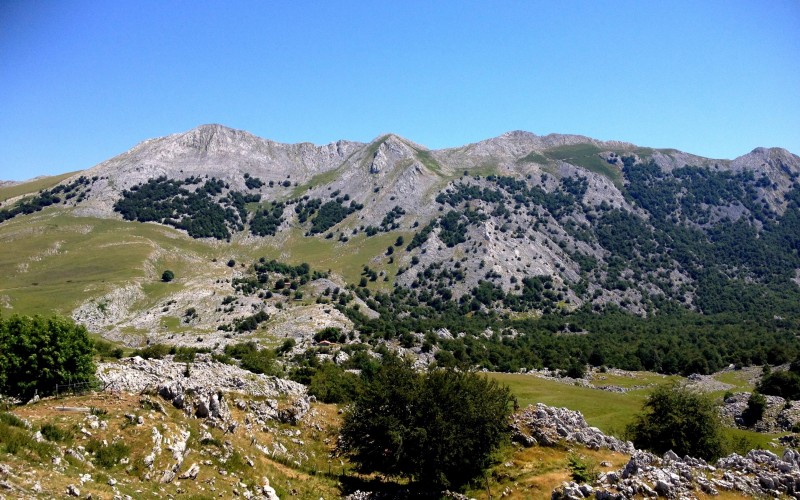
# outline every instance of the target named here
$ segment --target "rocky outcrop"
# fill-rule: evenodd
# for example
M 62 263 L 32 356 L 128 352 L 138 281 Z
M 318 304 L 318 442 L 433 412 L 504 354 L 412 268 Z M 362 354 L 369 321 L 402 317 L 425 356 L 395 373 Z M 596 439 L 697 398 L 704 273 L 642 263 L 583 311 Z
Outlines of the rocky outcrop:
M 98 366 L 97 375 L 107 391 L 143 392 L 148 390 L 159 392 L 171 401 L 185 394 L 207 394 L 210 399 L 210 391 L 217 392 L 244 392 L 253 396 L 277 397 L 282 396 L 297 396 L 306 394 L 306 388 L 301 384 L 288 380 L 253 373 L 233 365 L 229 365 L 215 361 L 208 354 L 199 354 L 191 365 L 190 374 L 186 377 L 186 364 L 175 362 L 170 359 L 143 359 L 139 357 L 128 358 L 109 363 L 102 363 Z
M 755 431 L 771 433 L 792 431 L 800 425 L 800 401 L 788 401 L 778 396 L 765 395 L 766 405 L 762 418 L 751 426 Z M 747 407 L 751 393 L 741 392 L 732 395 L 725 399 L 723 404 L 720 408 L 720 413 L 724 421 L 729 425 L 734 425 L 744 428 L 748 426 L 744 420 L 743 415 Z
M 511 421 L 512 440 L 526 446 L 532 446 L 538 444 L 551 447 L 561 441 L 581 444 L 591 449 L 607 449 L 623 453 L 632 453 L 636 450 L 631 442 L 625 442 L 614 437 L 606 435 L 596 427 L 589 426 L 580 412 L 562 408 L 556 408 L 539 403 L 514 414 Z
M 703 460 L 687 456 L 682 458 L 670 451 L 660 457 L 646 451 L 636 450 L 630 442 L 625 443 L 588 425 L 580 412 L 538 404 L 515 414 L 512 419 L 512 439 L 524 445 L 554 445 L 561 441 L 582 444 L 592 449 L 604 448 L 631 454 L 629 462 L 620 470 L 601 473 L 593 484 L 564 483 L 552 492 L 552 500 L 573 500 L 589 498 L 622 500 L 644 497 L 658 497 L 687 499 L 698 498 L 698 494 L 717 495 L 721 491 L 733 491 L 749 496 L 766 496 L 775 497 L 786 495 L 800 499 L 800 452 L 788 448 L 781 457 L 766 450 L 752 450 L 745 457 L 733 453 L 712 465 Z
M 103 363 L 98 369 L 98 376 L 109 391 L 152 392 L 190 416 L 208 420 L 211 424 L 232 433 L 240 425 L 232 416 L 228 393 L 235 392 L 270 398 L 265 400 L 236 400 L 235 404 L 240 410 L 248 411 L 246 421 L 254 421 L 262 425 L 269 420 L 296 425 L 310 410 L 310 400 L 303 385 L 288 380 L 254 374 L 237 367 L 216 362 L 207 355 L 198 355 L 187 378 L 185 364 L 166 359 L 160 360 L 151 359 L 147 360 L 137 357 L 121 360 L 115 363 Z M 166 415 L 160 403 L 144 396 L 141 404 Z M 288 399 L 287 403 L 279 404 L 276 398 Z

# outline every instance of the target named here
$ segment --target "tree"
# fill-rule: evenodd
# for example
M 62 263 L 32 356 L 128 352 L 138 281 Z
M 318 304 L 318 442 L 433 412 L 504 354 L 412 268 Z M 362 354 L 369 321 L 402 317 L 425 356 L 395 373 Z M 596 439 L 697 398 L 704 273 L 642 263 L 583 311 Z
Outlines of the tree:
M 716 406 L 708 397 L 693 392 L 686 388 L 675 383 L 658 387 L 649 395 L 635 421 L 628 427 L 628 431 L 636 448 L 646 448 L 658 453 L 664 453 L 671 450 L 681 456 L 687 455 L 708 459 L 718 458 L 723 452 L 723 444 L 722 427 Z
M 442 488 L 459 488 L 478 476 L 490 465 L 492 453 L 507 436 L 512 397 L 508 388 L 475 373 L 443 369 L 417 374 L 409 364 L 396 358 L 388 358 L 366 384 L 364 389 L 346 414 L 341 432 L 342 447 L 361 472 L 374 472 L 405 477 L 427 487 Z
M 793 371 L 782 371 L 771 371 L 765 374 L 757 386 L 757 391 L 763 394 L 779 396 L 789 400 L 796 400 L 800 399 L 800 375 Z
M 355 398 L 359 391 L 361 386 L 361 382 L 358 376 L 343 369 L 330 361 L 322 364 L 312 377 L 308 389 L 310 394 L 314 395 L 317 399 L 325 403 L 334 403 L 338 404 L 350 402 Z
M 162 273 L 161 280 L 164 282 L 169 282 L 173 280 L 175 276 L 172 270 L 166 270 Z
M 15 315 L 8 319 L 0 318 L 0 393 L 23 399 L 28 399 L 37 393 L 42 396 L 53 394 L 58 384 L 90 382 L 94 380 L 95 366 L 93 361 L 94 347 L 86 329 L 66 318 L 59 317 L 23 316 Z

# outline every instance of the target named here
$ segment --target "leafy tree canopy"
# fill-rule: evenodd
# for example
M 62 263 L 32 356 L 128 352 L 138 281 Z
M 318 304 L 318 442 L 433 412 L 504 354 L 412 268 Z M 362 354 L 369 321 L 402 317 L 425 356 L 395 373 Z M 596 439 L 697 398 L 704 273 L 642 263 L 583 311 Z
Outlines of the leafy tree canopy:
M 723 452 L 722 426 L 716 406 L 708 397 L 696 393 L 678 384 L 668 384 L 656 388 L 648 397 L 641 412 L 627 429 L 636 448 L 646 448 L 658 453 L 664 453 L 671 450 L 681 456 L 688 455 L 708 459 L 718 458 Z
M 512 397 L 508 388 L 475 373 L 442 369 L 424 373 L 416 373 L 409 364 L 396 358 L 388 358 L 367 383 L 346 416 L 341 432 L 343 449 L 363 472 L 373 472 L 406 477 L 427 487 L 444 488 L 458 488 L 477 477 L 490 465 L 492 453 L 507 436 L 507 419 L 511 409 Z
M 95 367 L 92 357 L 94 353 L 94 346 L 85 328 L 65 318 L 59 317 L 23 316 L 15 315 L 8 319 L 0 318 L 0 393 L 23 399 L 28 399 L 37 393 L 42 396 L 54 394 L 57 384 L 62 384 L 89 382 L 94 379 Z

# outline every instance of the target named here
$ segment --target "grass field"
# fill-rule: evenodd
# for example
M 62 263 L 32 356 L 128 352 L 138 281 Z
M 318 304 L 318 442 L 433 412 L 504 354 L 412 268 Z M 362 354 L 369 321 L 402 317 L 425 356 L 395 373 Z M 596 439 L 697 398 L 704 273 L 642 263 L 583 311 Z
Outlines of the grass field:
M 48 208 L 43 211 L 9 220 L 0 227 L 0 242 L 4 250 L 0 256 L 0 310 L 29 314 L 69 314 L 74 308 L 90 299 L 101 296 L 113 289 L 136 283 L 146 297 L 132 307 L 151 305 L 180 290 L 187 279 L 210 276 L 216 266 L 207 265 L 212 261 L 226 262 L 230 259 L 247 266 L 262 256 L 295 265 L 306 262 L 315 270 L 335 272 L 350 282 L 358 282 L 365 263 L 389 277 L 389 281 L 370 282 L 370 289 L 389 290 L 399 263 L 390 263 L 385 251 L 401 233 L 380 233 L 370 238 L 358 233 L 345 243 L 320 237 L 305 237 L 302 228 L 296 228 L 279 237 L 256 240 L 238 234 L 230 244 L 204 240 L 197 240 L 169 227 L 110 219 L 75 217 L 56 208 Z M 177 278 L 171 283 L 161 283 L 160 276 L 165 269 L 171 269 Z M 400 258 L 402 249 L 396 249 L 395 259 Z M 410 238 L 411 233 L 402 233 L 405 238 Z
M 622 176 L 618 169 L 604 161 L 604 160 L 597 155 L 602 151 L 599 148 L 590 144 L 579 144 L 575 145 L 559 146 L 548 150 L 543 153 L 551 160 L 562 160 L 577 166 L 583 167 L 591 171 L 602 175 L 613 181 L 618 187 L 622 187 Z
M 626 393 L 614 393 L 593 388 L 571 385 L 524 374 L 490 373 L 490 377 L 509 387 L 518 400 L 521 407 L 541 402 L 550 406 L 564 407 L 581 412 L 589 425 L 596 426 L 606 433 L 624 438 L 625 427 L 633 421 L 650 391 L 649 388 L 636 389 Z M 747 430 L 725 428 L 725 434 L 730 446 L 738 451 L 753 448 L 778 450 L 772 443 L 780 434 L 765 434 Z M 670 378 L 647 372 L 637 372 L 634 377 L 614 376 L 615 385 L 626 386 L 649 385 L 667 382 Z
M 53 209 L 47 209 L 39 213 L 10 220 L 0 226 L 0 242 L 4 250 L 0 256 L 0 275 L 4 276 L 0 288 L 0 307 L 26 314 L 67 313 L 79 304 L 114 287 L 120 287 L 135 281 L 152 282 L 151 291 L 155 300 L 181 286 L 181 277 L 188 275 L 189 268 L 194 269 L 198 260 L 209 260 L 218 254 L 214 247 L 192 239 L 173 230 L 152 224 L 129 223 L 117 220 L 73 217 Z M 169 288 L 160 283 L 160 274 L 165 269 L 172 269 L 178 278 Z
M 9 186 L 0 187 L 0 202 L 23 195 L 36 193 L 41 190 L 50 188 L 67 178 L 80 172 L 76 171 L 53 176 L 39 178 L 26 182 Z
M 621 434 L 625 426 L 632 421 L 633 417 L 639 410 L 646 397 L 642 394 L 622 394 L 566 384 L 524 374 L 491 373 L 491 377 L 508 386 L 517 398 L 521 407 L 540 402 L 551 406 L 564 407 L 582 412 L 590 425 L 598 427 L 605 432 L 617 435 Z

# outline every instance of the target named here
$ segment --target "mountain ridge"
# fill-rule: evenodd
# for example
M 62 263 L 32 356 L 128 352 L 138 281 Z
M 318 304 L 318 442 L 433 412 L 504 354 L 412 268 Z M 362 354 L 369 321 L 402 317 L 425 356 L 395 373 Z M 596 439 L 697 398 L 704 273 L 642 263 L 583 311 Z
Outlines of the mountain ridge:
M 45 290 L 74 290 L 56 301 L 59 308 L 103 335 L 135 343 L 131 330 L 159 340 L 177 330 L 162 323 L 164 303 L 151 285 L 166 265 L 184 272 L 171 299 L 182 308 L 200 311 L 187 325 L 203 334 L 204 342 L 226 342 L 217 329 L 230 322 L 229 315 L 244 318 L 261 309 L 289 335 L 307 339 L 309 331 L 324 327 L 357 328 L 358 322 L 342 311 L 314 303 L 331 300 L 320 293 L 326 289 L 348 289 L 361 314 L 372 319 L 385 315 L 373 294 L 406 294 L 403 299 L 437 310 L 460 307 L 463 314 L 546 315 L 617 307 L 643 317 L 676 307 L 704 313 L 761 308 L 776 315 L 793 314 L 800 273 L 798 210 L 800 157 L 778 148 L 758 148 L 733 160 L 715 160 L 668 149 L 653 149 L 619 141 L 600 141 L 576 135 L 537 135 L 519 130 L 456 148 L 432 150 L 394 134 L 383 134 L 368 143 L 339 141 L 320 146 L 309 143 L 283 144 L 220 125 L 212 124 L 140 143 L 129 150 L 47 188 L 6 198 L 0 206 L 0 235 L 13 249 L 36 243 L 42 250 L 21 250 L 1 264 L 10 286 L 0 292 L 3 308 L 25 311 L 25 302 Z M 233 279 L 244 279 L 252 269 L 226 266 L 229 256 L 244 264 L 261 255 L 297 266 L 305 261 L 320 271 L 329 270 L 325 287 L 304 288 L 296 302 L 244 298 L 222 317 L 217 311 Z M 98 264 L 97 277 L 78 291 L 72 267 L 84 268 L 78 253 L 101 234 L 110 260 L 129 262 L 131 278 L 111 283 L 112 263 Z M 135 258 L 118 254 L 122 248 L 142 248 Z M 297 305 L 312 321 L 297 321 Z M 55 277 L 70 275 L 70 282 L 54 282 Z

